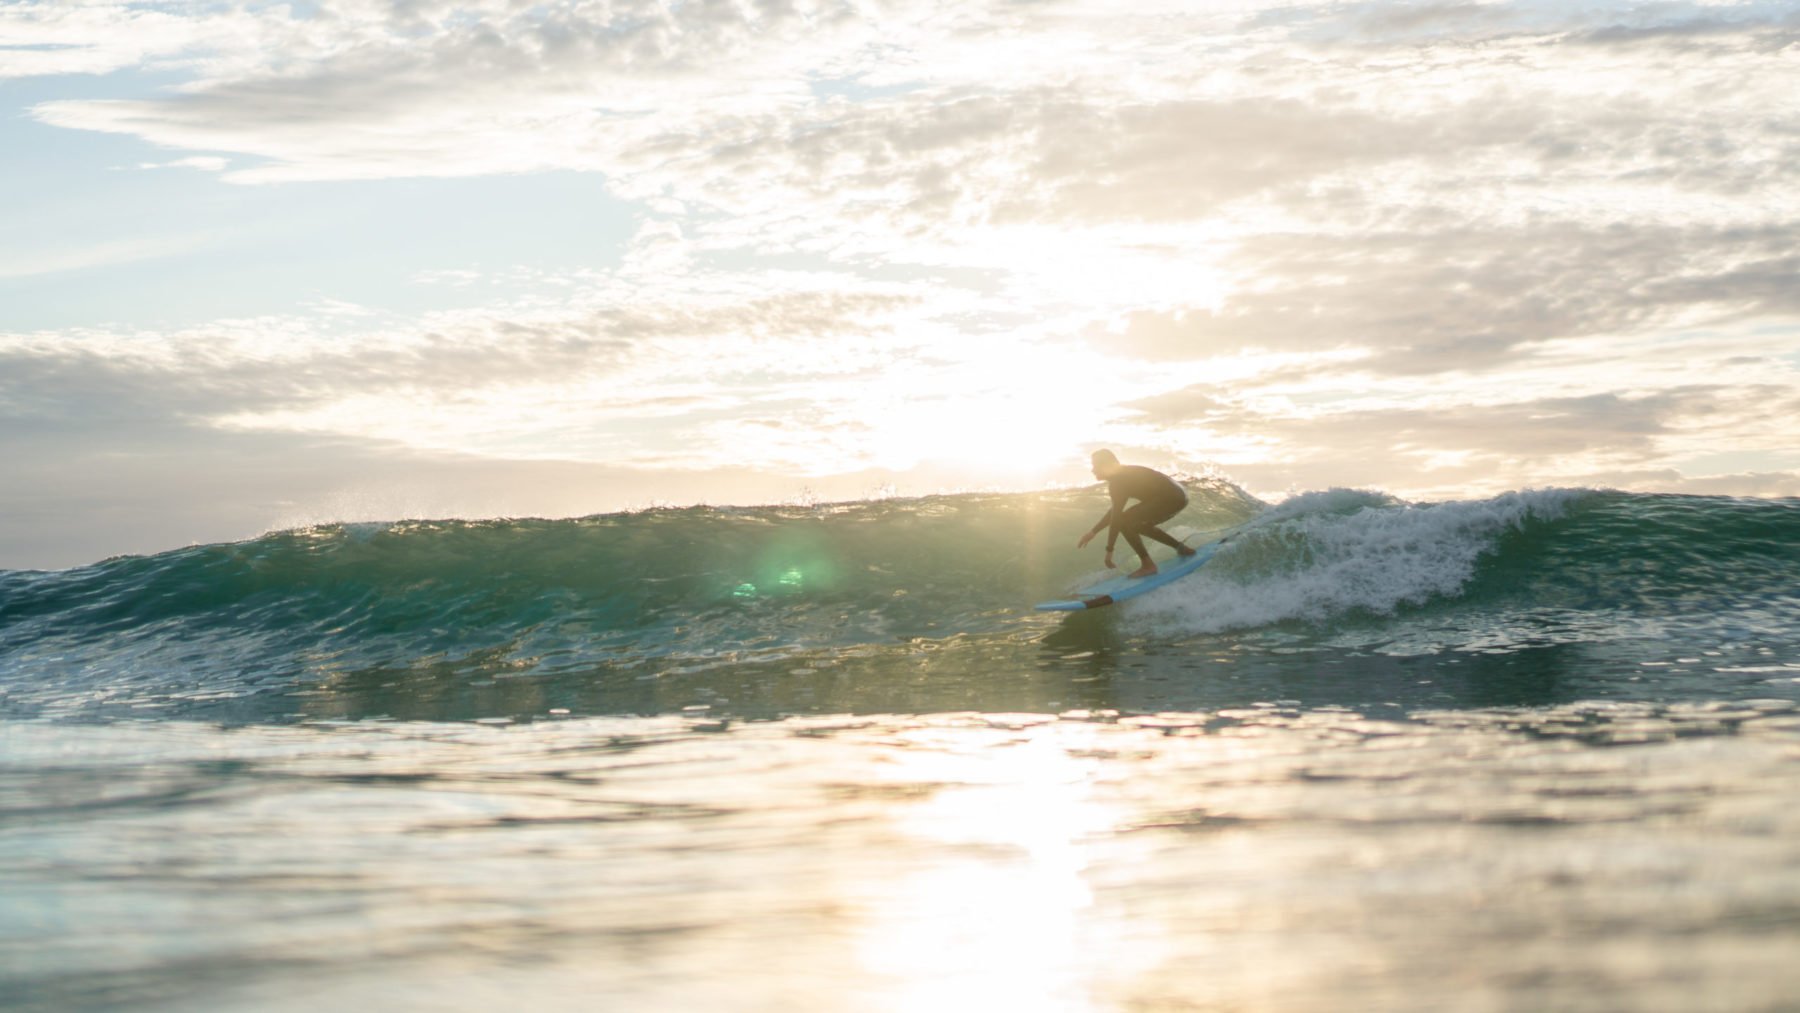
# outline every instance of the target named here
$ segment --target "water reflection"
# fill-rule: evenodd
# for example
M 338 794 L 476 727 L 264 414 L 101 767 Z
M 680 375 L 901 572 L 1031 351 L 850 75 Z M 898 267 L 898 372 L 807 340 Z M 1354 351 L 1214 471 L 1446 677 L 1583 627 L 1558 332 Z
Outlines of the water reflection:
M 728 726 L 677 718 L 575 720 L 506 727 L 379 723 L 222 729 L 204 725 L 14 726 L 5 741 L 0 790 L 0 978 L 9 1009 L 300 1010 L 333 1007 L 721 1010 L 1113 1009 L 1779 1009 L 1800 985 L 1800 857 L 1789 844 L 1800 831 L 1800 717 L 1786 700 L 1681 705 L 1620 703 L 1447 711 L 1396 723 L 1345 710 L 1271 706 L 1161 715 L 820 717 Z
M 727 657 L 705 664 L 598 667 L 558 674 L 493 672 L 450 663 L 343 671 L 284 693 L 179 701 L 186 716 L 217 720 L 348 719 L 387 717 L 402 720 L 538 719 L 566 715 L 704 713 L 718 718 L 760 720 L 810 713 L 1058 712 L 1071 709 L 1194 710 L 1282 700 L 1313 706 L 1408 709 L 1427 707 L 1548 705 L 1606 693 L 1604 683 L 1570 674 L 1590 662 L 1591 648 L 1580 645 L 1402 655 L 1300 642 L 1281 645 L 1262 633 L 1158 641 L 1096 617 L 1073 620 L 1041 637 L 961 635 L 797 656 Z
M 1012 617 L 996 631 L 900 636 L 882 642 L 790 643 L 661 658 L 595 649 L 582 662 L 521 656 L 514 643 L 406 664 L 356 665 L 319 658 L 297 675 L 248 674 L 241 682 L 188 680 L 181 672 L 147 668 L 130 679 L 97 687 L 50 676 L 15 680 L 0 697 L 0 718 L 119 719 L 150 717 L 249 723 L 318 720 L 518 721 L 577 716 L 686 714 L 733 722 L 825 713 L 897 713 L 1205 710 L 1280 701 L 1307 707 L 1347 707 L 1396 715 L 1422 708 L 1550 706 L 1586 699 L 1707 699 L 1730 695 L 1800 697 L 1793 645 L 1747 635 L 1728 640 L 1645 639 L 1627 630 L 1594 628 L 1531 610 L 1488 613 L 1458 606 L 1406 617 L 1352 617 L 1327 628 L 1298 623 L 1199 635 L 1165 628 L 1119 608 L 1056 617 Z
M 818 713 L 1061 712 L 1069 709 L 1203 710 L 1278 701 L 1311 707 L 1337 706 L 1402 713 L 1417 709 L 1555 705 L 1583 699 L 1639 697 L 1646 673 L 1653 672 L 1662 699 L 1709 698 L 1731 689 L 1752 695 L 1795 696 L 1800 684 L 1762 674 L 1772 667 L 1720 651 L 1686 666 L 1644 661 L 1640 647 L 1572 643 L 1392 654 L 1385 645 L 1342 647 L 1262 632 L 1158 641 L 1101 621 L 1062 627 L 1042 637 L 961 635 L 797 656 L 719 658 L 708 664 L 599 666 L 551 674 L 481 670 L 451 663 L 338 671 L 317 680 L 217 694 L 111 692 L 105 700 L 82 696 L 59 701 L 64 710 L 91 716 L 142 716 L 149 713 L 226 722 L 388 718 L 400 720 L 541 720 L 558 716 L 700 714 L 728 720 L 763 720 Z
M 1041 726 L 1021 736 L 977 736 L 989 742 L 960 741 L 956 788 L 936 792 L 893 815 L 911 860 L 863 900 L 865 919 L 856 948 L 860 965 L 889 983 L 881 1007 L 901 1010 L 975 1008 L 1078 1009 L 1090 975 L 1106 956 L 1087 917 L 1094 896 L 1085 876 L 1091 839 L 1116 827 L 1122 813 L 1093 795 L 1092 776 L 1099 765 Z M 932 754 L 909 753 L 897 775 L 938 780 L 948 773 Z

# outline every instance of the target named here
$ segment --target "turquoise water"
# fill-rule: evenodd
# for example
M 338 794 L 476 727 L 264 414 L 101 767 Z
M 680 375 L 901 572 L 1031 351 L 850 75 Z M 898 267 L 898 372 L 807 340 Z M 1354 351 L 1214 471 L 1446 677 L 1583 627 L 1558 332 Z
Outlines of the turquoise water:
M 1794 802 L 1800 767 L 1800 503 L 1547 489 L 1429 505 L 1338 489 L 1264 505 L 1226 484 L 1194 482 L 1178 533 L 1234 539 L 1196 576 L 1118 607 L 1062 616 L 1029 607 L 1107 576 L 1074 542 L 1105 506 L 1093 490 L 897 499 L 811 507 L 659 510 L 565 521 L 426 521 L 324 526 L 55 572 L 0 572 L 0 997 L 10 1008 L 277 1009 L 327 1002 L 436 1010 L 522 1003 L 553 1009 L 1781 1009 L 1800 984 L 1800 860 Z

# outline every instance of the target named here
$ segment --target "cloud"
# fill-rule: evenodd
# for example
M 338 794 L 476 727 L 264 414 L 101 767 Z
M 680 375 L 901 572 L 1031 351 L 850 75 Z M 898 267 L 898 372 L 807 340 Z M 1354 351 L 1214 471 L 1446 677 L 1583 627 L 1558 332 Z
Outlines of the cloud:
M 100 430 L 138 425 L 292 432 L 382 440 L 427 449 L 600 459 L 658 452 L 655 435 L 632 431 L 645 420 L 694 417 L 702 423 L 751 403 L 763 392 L 893 365 L 895 348 L 874 343 L 916 300 L 890 286 L 798 288 L 803 279 L 780 274 L 708 286 L 704 276 L 682 291 L 632 292 L 628 277 L 617 280 L 610 299 L 586 287 L 564 305 L 528 309 L 500 306 L 403 319 L 322 307 L 315 316 L 232 320 L 182 332 L 96 331 L 0 336 L 0 416 L 23 428 Z
M 1673 471 L 1665 471 L 1652 474 L 1630 473 L 1616 476 L 1616 481 L 1605 481 L 1605 485 L 1649 491 L 1696 495 L 1719 495 L 1753 497 L 1800 497 L 1800 471 L 1776 472 L 1754 472 L 1689 478 Z
M 1475 404 L 1422 391 L 1412 395 L 1421 404 L 1359 403 L 1300 410 L 1290 403 L 1216 398 L 1211 387 L 1191 388 L 1130 402 L 1140 443 L 1168 443 L 1154 434 L 1181 433 L 1190 459 L 1221 460 L 1232 475 L 1257 490 L 1277 490 L 1292 482 L 1309 489 L 1334 484 L 1387 488 L 1418 497 L 1551 484 L 1627 485 L 1625 475 L 1655 480 L 1657 490 L 1673 490 L 1682 483 L 1679 468 L 1647 466 L 1671 462 L 1745 432 L 1760 431 L 1771 437 L 1770 453 L 1799 438 L 1800 385 L 1782 384 L 1722 386 L 1695 384 L 1630 395 L 1608 392 L 1578 396 L 1507 399 Z M 1696 479 L 1693 487 L 1743 493 L 1781 487 L 1780 481 L 1720 478 L 1712 484 Z M 1235 462 L 1216 448 L 1255 445 L 1256 454 Z
M 0 3 L 0 79 L 73 74 L 103 74 L 199 48 L 233 46 L 235 34 L 248 19 L 240 12 L 175 5 L 167 10 L 141 4 L 82 0 Z
M 1145 8 L 1128 14 L 1094 5 L 787 4 L 667 5 L 573 1 L 551 5 L 330 3 L 306 19 L 269 7 L 176 93 L 147 98 L 47 101 L 34 114 L 57 126 L 131 133 L 170 148 L 238 154 L 225 178 L 242 183 L 527 172 L 561 167 L 604 174 L 619 195 L 680 209 L 687 252 L 817 253 L 848 267 L 908 263 L 1003 272 L 1016 300 L 1038 308 L 1080 279 L 1097 290 L 1090 311 L 1192 313 L 1230 291 L 1249 330 L 1293 327 L 1290 306 L 1341 301 L 1306 260 L 1314 243 L 1346 257 L 1368 236 L 1371 256 L 1411 256 L 1421 266 L 1449 243 L 1470 275 L 1536 254 L 1527 244 L 1585 231 L 1603 256 L 1606 228 L 1748 228 L 1800 217 L 1789 171 L 1800 144 L 1784 125 L 1796 75 L 1770 40 L 1792 27 L 1766 11 L 1719 13 L 1700 7 L 1561 14 L 1492 5 Z M 1460 358 L 1503 331 L 1539 332 L 1558 309 L 1515 300 L 1478 340 L 1451 334 L 1420 343 Z M 1419 311 L 1428 329 L 1444 332 L 1497 283 Z M 1423 277 L 1396 271 L 1411 296 Z M 1192 277 L 1187 301 L 1168 282 Z M 1602 37 L 1615 24 L 1637 34 Z
M 616 270 L 572 267 L 527 297 L 502 265 L 480 277 L 487 304 L 408 316 L 335 312 L 238 320 L 171 334 L 147 328 L 0 337 L 0 409 L 21 433 L 164 431 L 181 447 L 342 440 L 424 455 L 450 453 L 817 473 L 914 466 L 938 443 L 978 474 L 1102 438 L 1223 466 L 1258 490 L 1340 483 L 1442 492 L 1618 477 L 1674 488 L 1708 442 L 1768 455 L 1799 442 L 1793 334 L 1800 333 L 1800 136 L 1792 130 L 1799 23 L 1783 5 L 1187 4 L 847 2 L 788 0 L 715 3 L 323 0 L 315 6 L 35 4 L 0 6 L 0 43 L 12 74 L 69 74 L 137 67 L 178 82 L 157 92 L 111 80 L 31 109 L 43 124 L 131 135 L 174 153 L 166 160 L 245 185 L 582 170 L 645 210 Z M 27 250 L 0 265 L 6 278 L 159 254 L 117 239 L 70 252 Z M 1707 488 L 1787 489 L 1773 456 Z M 451 290 L 475 277 L 451 265 L 412 272 Z
M 46 249 L 41 248 L 10 255 L 0 253 L 0 279 L 25 278 L 84 270 L 96 267 L 155 259 L 186 252 L 206 245 L 217 238 L 209 235 L 179 235 L 175 236 L 129 238 L 107 240 L 82 246 Z
M 163 163 L 139 163 L 137 168 L 144 169 L 173 168 L 192 168 L 215 173 L 223 171 L 228 164 L 228 159 L 212 156 L 193 156 Z
M 1135 310 L 1091 338 L 1116 354 L 1159 360 L 1198 359 L 1247 348 L 1302 349 L 1355 348 L 1373 353 L 1360 368 L 1382 373 L 1417 374 L 1485 370 L 1515 355 L 1522 347 L 1561 338 L 1709 325 L 1800 315 L 1800 222 L 1753 228 L 1675 228 L 1653 223 L 1598 228 L 1552 221 L 1534 227 L 1481 229 L 1464 225 L 1348 235 L 1270 234 L 1243 240 L 1231 260 L 1235 269 L 1257 277 L 1255 288 L 1239 288 L 1212 307 Z
M 1334 453 L 1404 453 L 1414 447 L 1429 447 L 1436 451 L 1533 456 L 1596 451 L 1641 451 L 1653 437 L 1668 431 L 1670 417 L 1692 411 L 1719 391 L 1703 388 L 1628 399 L 1609 393 L 1577 398 L 1553 398 L 1483 405 L 1377 408 L 1276 415 L 1217 400 L 1202 391 L 1188 390 L 1142 399 L 1125 406 L 1143 412 L 1143 422 L 1154 426 L 1184 423 L 1198 416 L 1223 433 L 1260 433 L 1291 441 L 1294 446 L 1332 445 Z M 1330 439 L 1321 439 L 1321 429 L 1331 431 Z
M 833 42 L 859 22 L 850 6 L 799 3 L 691 4 L 569 2 L 528 7 L 500 2 L 432 5 L 322 1 L 308 17 L 278 6 L 230 14 L 255 23 L 232 38 L 217 38 L 200 76 L 173 94 L 157 98 L 53 101 L 37 107 L 39 118 L 56 125 L 136 134 L 166 147 L 237 152 L 271 160 L 268 166 L 238 170 L 231 178 L 249 182 L 484 174 L 553 168 L 603 169 L 606 152 L 699 115 L 723 118 L 803 100 L 810 92 L 804 73 L 831 67 Z M 189 19 L 199 37 L 214 20 L 203 14 Z

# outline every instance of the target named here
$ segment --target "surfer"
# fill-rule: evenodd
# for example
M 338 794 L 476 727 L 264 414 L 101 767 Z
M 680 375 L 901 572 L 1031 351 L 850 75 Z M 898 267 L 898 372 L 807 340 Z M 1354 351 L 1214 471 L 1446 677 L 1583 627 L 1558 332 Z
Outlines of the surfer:
M 1100 449 L 1092 454 L 1092 470 L 1095 477 L 1107 482 L 1112 502 L 1108 511 L 1093 528 L 1080 539 L 1077 548 L 1084 548 L 1102 528 L 1109 528 L 1105 559 L 1107 568 L 1114 568 L 1113 551 L 1120 533 L 1140 558 L 1141 567 L 1127 576 L 1134 578 L 1146 577 L 1159 571 L 1143 545 L 1142 537 L 1146 536 L 1176 549 L 1181 556 L 1193 555 L 1197 550 L 1183 544 L 1156 526 L 1173 517 L 1187 505 L 1187 496 L 1181 486 L 1168 476 L 1147 467 L 1121 464 L 1112 450 Z M 1125 504 L 1131 499 L 1139 499 L 1139 503 L 1127 509 Z

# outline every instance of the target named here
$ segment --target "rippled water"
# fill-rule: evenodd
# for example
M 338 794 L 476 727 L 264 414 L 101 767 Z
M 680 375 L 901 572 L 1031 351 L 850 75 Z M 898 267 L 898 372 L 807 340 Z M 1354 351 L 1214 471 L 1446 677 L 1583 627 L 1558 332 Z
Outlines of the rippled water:
M 1126 607 L 1063 618 L 1031 612 L 1030 603 L 1100 577 L 1071 546 L 1099 504 L 1087 493 L 897 501 L 807 510 L 673 511 L 571 522 L 442 522 L 321 528 L 54 573 L 0 573 L 0 1007 L 24 1010 L 542 1009 L 719 1010 L 1785 1010 L 1800 991 L 1800 566 L 1800 504 L 1556 491 L 1435 505 L 1334 490 L 1268 509 L 1226 487 L 1197 487 L 1189 530 L 1238 534 L 1201 573 Z
M 368 1008 L 701 1009 L 1534 1009 L 1733 1010 L 1786 1008 L 1799 985 L 1800 717 L 1786 700 L 1720 707 L 1601 704 L 1423 714 L 1395 723 L 1344 711 L 1254 707 L 1205 714 L 804 718 L 726 727 L 690 719 L 579 719 L 527 726 L 397 723 L 224 729 L 182 723 L 103 728 L 9 728 L 0 873 L 7 885 L 4 948 L 9 1008 L 258 1009 Z

